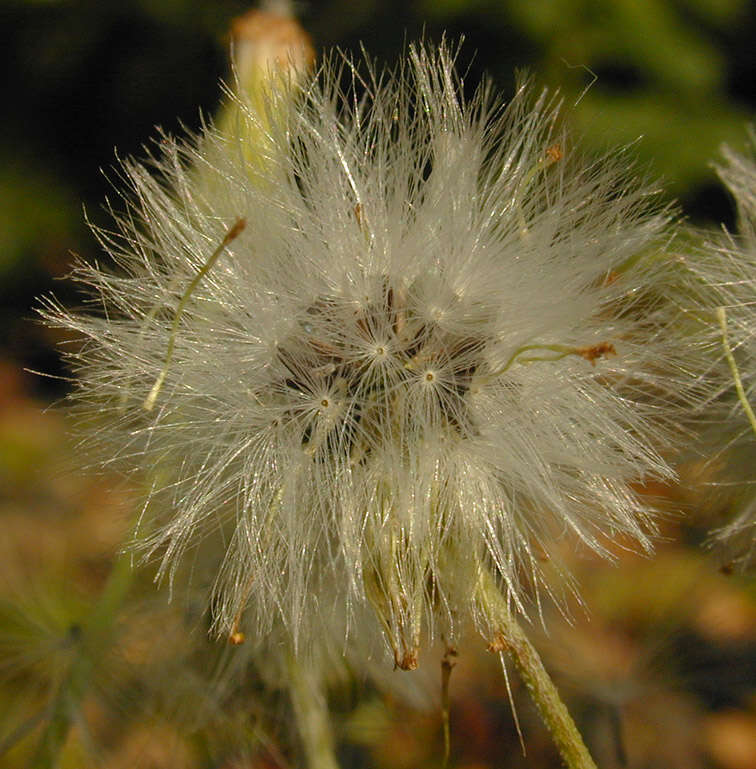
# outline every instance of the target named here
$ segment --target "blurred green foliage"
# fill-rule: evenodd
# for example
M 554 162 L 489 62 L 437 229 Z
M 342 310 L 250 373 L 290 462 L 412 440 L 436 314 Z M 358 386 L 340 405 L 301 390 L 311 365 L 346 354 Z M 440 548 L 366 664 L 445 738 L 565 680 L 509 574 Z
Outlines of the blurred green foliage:
M 546 83 L 561 87 L 568 103 L 576 102 L 574 120 L 590 148 L 599 150 L 644 138 L 637 145 L 638 158 L 650 161 L 655 172 L 663 175 L 671 192 L 685 196 L 712 179 L 708 166 L 721 142 L 744 143 L 744 125 L 752 115 L 754 104 L 747 104 L 748 93 L 732 82 L 751 49 L 743 39 L 743 52 L 727 46 L 737 40 L 740 25 L 753 25 L 753 6 L 745 0 L 679 0 L 651 0 L 641 3 L 630 0 L 532 0 L 526 3 L 511 1 L 424 0 L 425 11 L 442 20 L 459 19 L 473 7 L 489 16 L 494 30 L 508 30 L 530 42 L 535 55 L 531 64 Z

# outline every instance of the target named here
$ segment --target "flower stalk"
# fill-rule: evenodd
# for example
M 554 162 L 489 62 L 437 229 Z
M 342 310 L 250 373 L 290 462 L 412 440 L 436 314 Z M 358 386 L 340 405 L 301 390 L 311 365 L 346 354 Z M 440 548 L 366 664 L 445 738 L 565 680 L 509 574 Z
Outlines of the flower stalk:
M 442 726 L 443 731 L 444 753 L 442 767 L 445 769 L 448 765 L 451 748 L 450 721 L 450 704 L 449 685 L 452 670 L 456 663 L 451 660 L 458 655 L 456 647 L 452 645 L 447 645 L 441 664 L 442 677 L 441 686 Z
M 294 652 L 290 652 L 288 663 L 288 683 L 290 696 L 307 763 L 308 769 L 339 769 L 334 749 L 333 737 L 328 714 L 328 704 L 317 674 L 310 666 L 303 665 L 297 658 Z
M 545 725 L 551 734 L 567 769 L 598 769 L 587 748 L 553 681 L 546 670 L 538 653 L 515 618 L 511 609 L 489 572 L 481 565 L 478 592 L 479 605 L 494 633 L 488 647 L 489 651 L 505 654 L 512 660 L 528 691 Z

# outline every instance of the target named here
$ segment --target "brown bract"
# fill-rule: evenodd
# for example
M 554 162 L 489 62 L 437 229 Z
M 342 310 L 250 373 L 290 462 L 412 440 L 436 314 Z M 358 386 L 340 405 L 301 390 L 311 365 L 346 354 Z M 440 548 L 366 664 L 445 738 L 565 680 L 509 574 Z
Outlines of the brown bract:
M 315 52 L 310 38 L 295 18 L 281 12 L 253 9 L 233 20 L 231 26 L 231 37 L 237 68 L 241 75 L 255 67 L 272 65 L 283 70 L 292 67 L 297 70 L 304 71 L 311 69 L 315 61 Z

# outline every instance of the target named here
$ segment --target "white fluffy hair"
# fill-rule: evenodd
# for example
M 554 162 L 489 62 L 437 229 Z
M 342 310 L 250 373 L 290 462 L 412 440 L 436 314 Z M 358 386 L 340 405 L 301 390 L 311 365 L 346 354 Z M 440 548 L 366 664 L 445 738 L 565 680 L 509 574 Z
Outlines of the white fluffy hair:
M 216 631 L 250 628 L 258 638 L 281 627 L 300 647 L 325 634 L 383 633 L 398 667 L 414 668 L 423 639 L 440 632 L 453 639 L 466 616 L 483 623 L 477 586 L 481 568 L 492 574 L 512 606 L 528 612 L 544 589 L 558 598 L 572 587 L 558 554 L 570 539 L 610 558 L 614 543 L 649 550 L 655 523 L 634 485 L 673 478 L 668 452 L 688 439 L 683 427 L 703 394 L 698 357 L 703 354 L 672 295 L 677 266 L 667 252 L 671 212 L 632 170 L 627 150 L 586 162 L 557 125 L 560 100 L 521 81 L 507 104 L 486 83 L 468 98 L 454 67 L 454 51 L 420 44 L 392 72 L 334 54 L 311 79 L 270 96 L 265 116 L 241 100 L 231 129 L 206 128 L 191 142 L 162 137 L 158 158 L 124 164 L 129 188 L 114 231 L 97 231 L 118 272 L 83 263 L 74 273 L 94 297 L 94 311 L 70 311 L 51 300 L 45 310 L 48 321 L 81 333 L 87 340 L 71 357 L 78 379 L 79 418 L 102 461 L 148 477 L 149 497 L 138 533 L 140 547 L 162 559 L 160 573 L 170 575 L 183 554 L 209 536 L 224 535 L 212 603 Z M 367 606 L 378 616 L 373 628 L 353 621 Z

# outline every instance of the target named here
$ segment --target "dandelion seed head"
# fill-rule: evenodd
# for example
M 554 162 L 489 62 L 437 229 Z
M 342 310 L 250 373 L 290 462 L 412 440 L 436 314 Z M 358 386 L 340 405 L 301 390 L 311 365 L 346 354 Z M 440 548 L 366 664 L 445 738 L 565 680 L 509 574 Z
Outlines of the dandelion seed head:
M 675 446 L 691 402 L 700 398 L 693 345 L 676 333 L 677 307 L 664 296 L 672 261 L 664 253 L 670 214 L 629 169 L 622 151 L 597 161 L 584 160 L 559 127 L 559 99 L 522 81 L 506 104 L 486 84 L 466 100 L 450 48 L 419 45 L 391 72 L 334 54 L 318 74 L 269 99 L 264 121 L 252 104 L 238 101 L 239 127 L 207 128 L 194 141 L 163 140 L 158 157 L 124 164 L 129 190 L 113 231 L 97 231 L 119 272 L 81 264 L 74 275 L 92 291 L 100 312 L 71 312 L 49 301 L 47 320 L 80 332 L 87 340 L 71 360 L 81 383 L 74 397 L 105 462 L 153 477 L 138 543 L 169 578 L 187 550 L 210 537 L 223 543 L 212 605 L 216 632 L 264 638 L 276 628 L 305 646 L 324 636 L 382 633 L 398 667 L 415 668 L 423 641 L 440 630 L 452 639 L 467 616 L 482 621 L 475 607 L 481 568 L 489 569 L 512 605 L 529 612 L 541 590 L 556 596 L 570 588 L 567 574 L 548 580 L 542 565 L 566 536 L 604 555 L 616 535 L 648 548 L 654 524 L 631 484 L 674 476 L 662 453 Z M 225 246 L 178 311 L 188 288 L 221 242 Z M 140 405 L 162 375 L 151 412 Z M 244 143 L 261 134 L 266 138 L 255 156 Z M 374 613 L 373 631 L 362 621 L 367 606 Z M 243 218 L 244 231 L 228 233 Z

